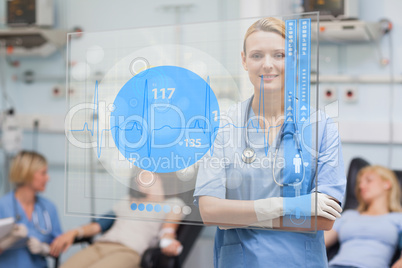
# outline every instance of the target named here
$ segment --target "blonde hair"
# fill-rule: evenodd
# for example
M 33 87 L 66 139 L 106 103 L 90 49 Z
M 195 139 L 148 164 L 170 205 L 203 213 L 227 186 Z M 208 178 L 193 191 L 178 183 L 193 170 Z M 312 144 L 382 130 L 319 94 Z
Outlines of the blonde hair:
M 18 186 L 21 186 L 32 181 L 34 173 L 40 169 L 47 165 L 46 159 L 41 155 L 35 152 L 25 151 L 21 151 L 13 160 L 10 167 L 9 180 Z
M 380 176 L 383 181 L 387 181 L 391 183 L 390 190 L 388 194 L 388 210 L 391 212 L 398 212 L 402 211 L 401 202 L 401 191 L 399 182 L 395 173 L 387 168 L 377 165 L 373 166 L 368 166 L 363 168 L 358 172 L 357 177 L 355 189 L 355 194 L 359 203 L 358 210 L 359 212 L 363 212 L 367 210 L 368 206 L 363 200 L 360 194 L 359 187 L 359 182 L 364 173 L 369 172 L 373 172 Z
M 280 35 L 284 38 L 285 38 L 285 31 L 286 33 L 285 25 L 284 21 L 281 20 L 273 17 L 266 17 L 268 18 L 264 18 L 260 19 L 251 25 L 248 29 L 246 33 L 244 38 L 243 49 L 244 55 L 246 55 L 246 41 L 247 39 L 252 33 L 260 31 L 271 32 L 276 33 Z

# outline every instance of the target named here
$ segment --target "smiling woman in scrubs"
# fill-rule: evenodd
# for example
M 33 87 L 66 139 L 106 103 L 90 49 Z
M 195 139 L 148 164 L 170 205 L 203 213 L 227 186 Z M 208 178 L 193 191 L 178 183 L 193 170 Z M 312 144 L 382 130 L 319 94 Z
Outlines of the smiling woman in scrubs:
M 265 158 L 275 156 L 274 146 L 281 127 L 271 127 L 283 124 L 284 112 L 283 102 L 284 92 L 285 25 L 283 21 L 275 18 L 265 18 L 257 21 L 247 31 L 244 41 L 244 49 L 241 54 L 242 63 L 254 88 L 254 97 L 236 105 L 228 110 L 225 126 L 217 135 L 213 147 L 201 163 L 194 194 L 195 203 L 199 205 L 202 218 L 205 224 L 219 225 L 215 238 L 214 267 L 328 267 L 322 230 L 330 229 L 336 217 L 340 216 L 339 201 L 343 200 L 346 182 L 339 138 L 336 127 L 325 114 L 320 114 L 321 119 L 317 124 L 317 129 L 318 151 L 317 158 L 313 157 L 311 168 L 311 177 L 305 179 L 311 182 L 307 193 L 320 193 L 309 195 L 312 215 L 317 215 L 317 233 L 299 233 L 246 228 L 241 227 L 252 227 L 279 228 L 283 230 L 298 230 L 284 226 L 284 199 L 281 194 L 282 188 L 275 183 L 271 166 L 267 168 Z M 244 131 L 239 126 L 244 126 L 248 118 L 257 126 L 268 131 L 252 132 L 251 128 Z M 243 152 L 247 146 L 252 147 L 255 152 L 255 159 L 247 164 Z M 285 173 L 283 167 L 278 166 L 279 156 L 274 171 L 277 179 Z M 316 230 L 314 225 L 301 229 L 307 231 Z M 299 199 L 287 198 L 287 202 L 294 200 L 296 204 Z M 266 107 L 264 113 L 259 112 L 262 106 Z M 270 136 L 265 136 L 270 128 Z M 267 146 L 269 154 L 264 154 Z M 317 174 L 317 184 L 313 181 Z M 314 208 L 317 201 L 317 212 Z
M 24 225 L 28 231 L 27 239 L 18 242 L 6 250 L 0 249 L 0 267 L 47 267 L 45 256 L 49 254 L 49 245 L 55 237 L 61 234 L 61 230 L 57 213 L 56 208 L 53 203 L 37 194 L 44 191 L 49 178 L 47 171 L 47 163 L 45 158 L 41 155 L 34 152 L 23 151 L 16 156 L 11 165 L 10 172 L 10 181 L 16 185 L 15 191 L 10 192 L 0 199 L 0 218 L 14 217 L 15 223 Z M 51 255 L 58 256 L 59 253 L 56 249 Z

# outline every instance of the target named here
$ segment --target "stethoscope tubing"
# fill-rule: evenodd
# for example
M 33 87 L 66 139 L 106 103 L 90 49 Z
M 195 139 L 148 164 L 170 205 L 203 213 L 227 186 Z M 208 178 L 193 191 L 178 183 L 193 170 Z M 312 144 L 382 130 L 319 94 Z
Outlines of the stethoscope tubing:
M 275 146 L 275 151 L 273 161 L 272 173 L 273 179 L 276 184 L 281 187 L 288 186 L 292 186 L 296 188 L 302 184 L 305 178 L 305 173 L 304 160 L 298 134 L 297 125 L 296 123 L 293 123 L 295 128 L 294 132 L 289 131 L 285 131 L 285 124 L 289 124 L 285 122 L 281 128 L 280 133 Z M 290 183 L 279 183 L 276 179 L 275 173 L 275 169 L 276 161 L 279 149 L 283 139 L 287 135 L 292 135 L 294 141 L 295 141 L 297 149 L 301 159 L 301 164 L 303 171 L 302 179 L 298 182 Z M 253 95 L 247 105 L 244 122 L 244 126 L 245 148 L 243 151 L 242 158 L 243 162 L 250 164 L 256 159 L 255 152 L 249 145 L 248 133 L 247 129 L 248 127 L 248 123 L 251 106 L 252 100 L 253 102 L 254 95 Z M 251 152 L 254 154 L 250 156 L 246 155 L 247 152 Z
M 44 206 L 36 199 L 36 203 L 41 207 L 43 216 L 44 218 L 45 225 L 45 229 L 42 229 L 39 224 L 39 221 L 37 213 L 34 208 L 32 214 L 32 220 L 36 229 L 41 233 L 41 234 L 46 235 L 50 234 L 52 231 L 52 225 L 49 213 L 48 212 Z M 18 212 L 17 205 L 17 203 L 15 195 L 15 191 L 14 190 L 12 197 L 13 201 L 13 205 L 15 217 L 15 222 L 17 222 L 21 220 L 21 216 Z

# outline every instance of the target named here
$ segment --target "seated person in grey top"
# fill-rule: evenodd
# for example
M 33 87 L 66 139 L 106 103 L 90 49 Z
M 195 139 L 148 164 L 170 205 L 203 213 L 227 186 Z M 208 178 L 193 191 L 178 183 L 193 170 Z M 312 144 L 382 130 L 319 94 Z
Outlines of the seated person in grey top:
M 56 239 L 51 249 L 66 251 L 73 242 L 75 238 L 88 237 L 103 233 L 100 237 L 94 244 L 79 252 L 66 261 L 62 266 L 64 268 L 75 267 L 140 267 L 140 263 L 143 252 L 159 239 L 162 253 L 169 256 L 175 256 L 181 253 L 182 245 L 175 238 L 175 234 L 178 227 L 177 223 L 162 223 L 166 219 L 172 222 L 179 222 L 182 218 L 181 214 L 170 212 L 164 209 L 156 209 L 158 204 L 163 204 L 162 208 L 178 206 L 182 207 L 184 204 L 182 200 L 178 198 L 173 198 L 165 199 L 162 180 L 158 175 L 148 171 L 141 171 L 142 179 L 155 181 L 152 185 L 148 187 L 139 186 L 140 192 L 130 190 L 130 197 L 117 203 L 113 209 L 113 213 L 117 219 L 100 219 L 76 229 L 67 232 Z M 151 203 L 155 209 L 151 211 L 147 211 L 140 209 L 140 205 L 133 211 L 131 203 L 146 205 Z M 135 215 L 136 218 L 144 218 L 144 220 L 128 220 Z M 150 218 L 157 220 L 155 221 L 145 221 Z M 114 215 L 106 215 L 110 217 Z
M 325 243 L 328 248 L 339 240 L 340 244 L 340 248 L 338 253 L 329 263 L 330 267 L 360 267 L 364 268 L 375 267 L 389 267 L 395 250 L 400 243 L 400 239 L 402 232 L 402 210 L 400 202 L 401 193 L 398 180 L 394 172 L 382 166 L 369 166 L 364 168 L 358 173 L 357 178 L 355 193 L 359 203 L 357 210 L 348 210 L 343 213 L 341 218 L 336 220 L 332 230 L 325 232 Z M 402 259 L 399 259 L 391 268 L 402 267 Z

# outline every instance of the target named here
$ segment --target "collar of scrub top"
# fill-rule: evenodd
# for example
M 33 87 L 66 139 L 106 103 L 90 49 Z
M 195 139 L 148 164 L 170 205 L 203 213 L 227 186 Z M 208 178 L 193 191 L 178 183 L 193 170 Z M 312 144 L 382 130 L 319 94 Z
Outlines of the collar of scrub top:
M 39 205 L 42 211 L 43 216 L 45 225 L 45 229 L 42 229 L 40 226 L 37 212 L 35 210 L 35 205 L 32 214 L 32 220 L 35 227 L 41 234 L 46 235 L 50 234 L 52 230 L 52 226 L 50 218 L 50 216 L 44 205 L 40 202 L 36 196 L 35 197 L 35 204 Z M 18 213 L 17 202 L 15 195 L 15 190 L 12 195 L 14 212 L 15 216 L 15 222 L 19 222 L 22 218 L 22 216 Z

